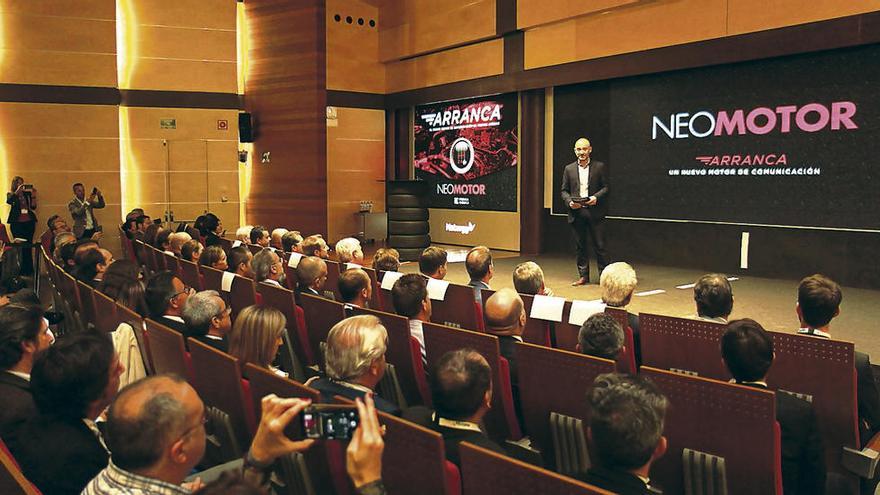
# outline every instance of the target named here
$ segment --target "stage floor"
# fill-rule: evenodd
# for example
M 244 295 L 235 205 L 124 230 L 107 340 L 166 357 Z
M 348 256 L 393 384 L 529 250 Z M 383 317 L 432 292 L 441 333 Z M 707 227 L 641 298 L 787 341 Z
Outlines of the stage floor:
M 799 326 L 796 310 L 798 280 L 790 280 L 753 277 L 745 275 L 732 282 L 734 297 L 734 308 L 730 319 L 751 317 L 769 330 L 781 332 L 795 332 Z M 660 290 L 665 292 L 635 297 L 628 308 L 633 313 L 646 312 L 677 316 L 691 316 L 695 314 L 692 288 L 677 290 L 676 286 L 694 283 L 704 272 L 688 269 L 634 264 L 639 282 L 636 293 Z M 591 285 L 573 288 L 570 284 L 576 277 L 574 255 L 567 256 L 550 254 L 533 258 L 521 257 L 515 253 L 499 252 L 494 256 L 495 274 L 489 285 L 494 289 L 513 287 L 512 270 L 518 263 L 530 260 L 537 262 L 544 271 L 546 285 L 558 296 L 570 299 L 593 300 L 601 297 L 594 265 Z M 831 331 L 835 339 L 854 342 L 859 350 L 874 355 L 874 363 L 880 363 L 880 341 L 875 334 L 880 318 L 880 291 L 843 287 L 843 301 L 840 315 L 832 321 Z M 469 280 L 463 262 L 450 262 L 447 280 L 465 285 Z M 406 263 L 400 269 L 404 272 L 418 272 L 418 263 Z M 444 245 L 450 252 L 464 248 Z

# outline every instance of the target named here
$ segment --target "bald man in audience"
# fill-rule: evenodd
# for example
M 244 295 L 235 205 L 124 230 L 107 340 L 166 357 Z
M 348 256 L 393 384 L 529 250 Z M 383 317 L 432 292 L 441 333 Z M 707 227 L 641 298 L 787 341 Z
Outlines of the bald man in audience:
M 284 251 L 283 238 L 289 231 L 284 228 L 275 228 L 271 233 L 270 247 L 279 250 Z
M 496 292 L 487 299 L 485 306 L 486 331 L 490 334 L 497 336 L 501 355 L 508 360 L 512 392 L 517 415 L 522 423 L 522 415 L 519 398 L 518 373 L 516 354 L 516 344 L 523 341 L 522 337 L 527 321 L 527 317 L 521 297 L 513 289 L 505 288 Z
M 513 273 L 513 283 L 516 290 L 519 294 L 552 296 L 554 292 L 545 286 L 543 271 L 539 265 L 532 261 L 527 261 L 515 266 Z
M 425 277 L 443 280 L 447 273 L 447 261 L 448 255 L 445 249 L 433 246 L 431 246 L 423 250 L 419 258 L 419 265 L 420 271 Z
M 369 303 L 372 296 L 372 283 L 370 278 L 366 271 L 360 268 L 351 268 L 343 272 L 340 276 L 338 283 L 339 291 L 347 313 L 351 316 L 350 312 L 354 307 L 361 308 L 369 307 Z
M 494 266 L 491 253 L 488 247 L 484 246 L 476 246 L 468 252 L 465 262 L 466 270 L 470 278 L 468 285 L 474 288 L 474 294 L 477 302 L 482 303 L 482 289 L 490 289 L 489 282 L 494 277 Z
M 328 271 L 326 262 L 321 258 L 314 256 L 306 256 L 301 259 L 298 264 L 296 270 L 296 274 L 298 283 L 295 293 L 297 304 L 301 304 L 301 294 L 307 294 L 319 297 L 323 297 L 334 300 L 333 292 L 323 290 L 327 277 Z

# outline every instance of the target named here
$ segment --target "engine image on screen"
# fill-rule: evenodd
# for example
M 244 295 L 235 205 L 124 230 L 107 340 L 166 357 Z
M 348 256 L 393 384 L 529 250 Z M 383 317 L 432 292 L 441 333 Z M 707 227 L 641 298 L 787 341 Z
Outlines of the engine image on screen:
M 416 179 L 427 181 L 431 186 L 426 206 L 433 208 L 505 211 L 517 211 L 518 119 L 517 96 L 512 94 L 422 105 L 415 108 L 414 136 L 414 169 Z

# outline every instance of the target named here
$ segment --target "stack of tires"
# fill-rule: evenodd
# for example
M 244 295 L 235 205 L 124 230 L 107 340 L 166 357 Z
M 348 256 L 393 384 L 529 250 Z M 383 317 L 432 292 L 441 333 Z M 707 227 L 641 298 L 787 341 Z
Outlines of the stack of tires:
M 428 187 L 427 183 L 420 181 L 388 181 L 386 185 L 386 206 L 388 218 L 388 246 L 397 249 L 400 254 L 401 261 L 416 261 L 423 250 L 431 244 L 428 209 L 424 205 L 424 200 Z

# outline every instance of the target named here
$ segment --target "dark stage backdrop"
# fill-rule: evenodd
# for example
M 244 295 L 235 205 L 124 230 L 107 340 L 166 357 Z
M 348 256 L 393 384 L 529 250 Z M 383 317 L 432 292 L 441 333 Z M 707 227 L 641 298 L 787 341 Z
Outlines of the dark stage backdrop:
M 581 134 L 591 138 L 596 159 L 607 162 L 610 172 L 610 216 L 629 218 L 731 223 L 735 225 L 804 227 L 880 231 L 880 188 L 876 182 L 880 147 L 880 46 L 871 46 L 554 88 L 554 213 L 566 212 L 558 193 L 563 167 L 574 160 L 573 143 Z
M 470 210 L 517 211 L 518 119 L 518 103 L 516 93 L 422 105 L 415 108 L 414 130 L 414 169 L 416 178 L 430 183 L 430 192 L 427 198 L 427 207 Z

